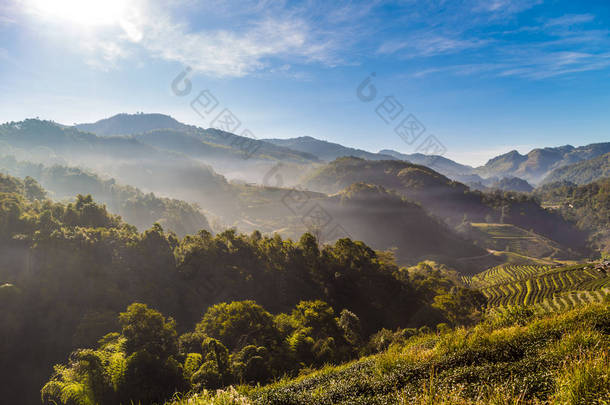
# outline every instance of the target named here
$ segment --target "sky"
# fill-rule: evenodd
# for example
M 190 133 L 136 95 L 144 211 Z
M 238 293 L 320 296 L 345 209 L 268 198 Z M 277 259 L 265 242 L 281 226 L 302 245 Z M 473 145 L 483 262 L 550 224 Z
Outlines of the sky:
M 465 164 L 480 165 L 492 157 L 515 149 L 524 153 L 534 148 L 570 144 L 575 146 L 610 140 L 610 1 L 536 0 L 308 1 L 82 0 L 0 0 L 0 123 L 38 117 L 66 124 L 91 122 L 123 112 L 166 113 L 183 122 L 207 128 L 213 124 L 215 112 L 228 111 L 241 123 L 236 132 L 247 131 L 257 138 L 285 138 L 309 136 L 372 151 L 390 148 L 404 153 L 435 152 Z M 207 114 L 212 99 L 217 109 Z

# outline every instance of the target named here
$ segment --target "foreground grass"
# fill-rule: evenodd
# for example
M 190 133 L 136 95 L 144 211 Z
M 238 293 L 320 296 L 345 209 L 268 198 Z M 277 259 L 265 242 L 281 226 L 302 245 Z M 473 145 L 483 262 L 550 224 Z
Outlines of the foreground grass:
M 387 352 L 339 366 L 330 366 L 295 379 L 285 379 L 264 387 L 237 387 L 215 393 L 204 393 L 166 404 L 185 405 L 308 404 L 574 404 L 610 404 L 610 306 L 606 303 L 593 304 L 563 313 L 540 317 L 520 309 L 516 309 L 495 315 L 473 328 L 460 328 L 444 334 L 430 334 L 413 337 L 404 344 L 391 347 Z

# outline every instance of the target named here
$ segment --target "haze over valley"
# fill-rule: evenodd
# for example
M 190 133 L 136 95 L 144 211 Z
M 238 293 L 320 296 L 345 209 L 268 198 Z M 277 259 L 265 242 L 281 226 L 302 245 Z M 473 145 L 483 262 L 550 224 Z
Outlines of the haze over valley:
M 0 3 L 0 361 L 0 404 L 51 405 L 182 405 L 525 404 L 574 405 L 610 403 L 610 103 L 609 10 L 606 2 L 558 0 L 307 2 L 152 0 L 10 0 Z

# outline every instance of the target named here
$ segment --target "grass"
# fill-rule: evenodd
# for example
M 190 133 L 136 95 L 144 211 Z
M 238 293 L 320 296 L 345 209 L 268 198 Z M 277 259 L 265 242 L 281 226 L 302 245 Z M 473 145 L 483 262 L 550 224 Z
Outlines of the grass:
M 504 312 L 492 311 L 483 323 L 471 328 L 458 328 L 444 333 L 416 335 L 400 345 L 391 346 L 386 352 L 338 366 L 328 366 L 293 379 L 285 378 L 270 385 L 259 387 L 242 386 L 215 394 L 206 393 L 190 402 L 188 398 L 167 405 L 240 404 L 324 405 L 329 404 L 478 404 L 610 404 L 610 371 L 608 353 L 610 346 L 610 308 L 607 301 L 600 304 L 590 304 L 558 314 L 537 315 L 529 307 L 515 307 Z

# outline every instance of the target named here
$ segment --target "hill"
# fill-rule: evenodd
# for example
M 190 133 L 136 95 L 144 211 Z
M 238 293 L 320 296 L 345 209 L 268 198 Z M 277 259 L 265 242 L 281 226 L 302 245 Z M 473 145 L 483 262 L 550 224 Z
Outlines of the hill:
M 610 143 L 599 143 L 580 147 L 566 146 L 535 149 L 525 155 L 521 155 L 518 151 L 514 150 L 510 152 L 491 159 L 483 166 L 476 169 L 475 172 L 483 177 L 518 177 L 535 184 L 539 183 L 555 169 L 582 161 L 591 159 L 610 152 Z
M 339 144 L 317 139 L 309 136 L 286 139 L 264 139 L 264 141 L 280 146 L 307 153 L 316 156 L 320 159 L 326 161 L 331 161 L 341 157 L 347 157 L 351 156 L 371 160 L 383 160 L 392 159 L 392 156 L 381 153 L 374 153 L 358 149 L 347 147 Z
M 210 230 L 210 226 L 205 216 L 197 206 L 178 200 L 158 197 L 151 193 L 146 194 L 136 188 L 119 184 L 113 179 L 102 179 L 97 175 L 78 168 L 55 165 L 51 167 L 27 162 L 18 162 L 12 157 L 0 156 L 0 171 L 17 177 L 34 179 L 46 189 L 54 200 L 73 199 L 77 194 L 92 195 L 94 199 L 106 205 L 109 211 L 120 216 L 126 221 L 141 230 L 149 229 L 154 223 L 159 223 L 167 230 L 176 232 L 180 237 L 189 234 L 193 234 L 203 229 Z
M 541 200 L 543 205 L 558 213 L 571 222 L 576 223 L 579 228 L 587 231 L 591 234 L 590 239 L 592 244 L 596 246 L 601 252 L 610 253 L 610 178 L 605 178 L 589 184 L 579 186 L 575 184 L 567 182 L 551 183 L 536 189 L 535 194 L 537 198 Z
M 400 333 L 384 335 L 392 345 L 387 351 L 339 366 L 328 366 L 293 379 L 285 379 L 263 387 L 239 387 L 216 393 L 206 392 L 179 400 L 170 401 L 165 405 L 209 405 L 217 403 L 283 405 L 330 404 L 466 404 L 479 405 L 497 403 L 547 403 L 552 405 L 605 403 L 610 397 L 610 379 L 607 375 L 610 325 L 610 308 L 606 305 L 590 305 L 555 315 L 536 316 L 524 308 L 489 316 L 481 325 L 466 329 L 447 330 L 442 328 L 436 333 Z
M 409 154 L 405 154 L 391 150 L 386 149 L 378 151 L 380 154 L 389 155 L 397 159 L 409 162 L 414 164 L 426 166 L 444 175 L 453 179 L 457 179 L 458 177 L 475 176 L 470 180 L 480 180 L 479 176 L 474 175 L 474 170 L 471 166 L 463 165 L 442 156 L 432 155 L 426 155 L 419 153 Z
M 496 251 L 511 252 L 526 257 L 545 259 L 551 261 L 575 256 L 575 252 L 569 252 L 566 248 L 553 241 L 534 232 L 509 224 L 479 223 L 471 223 L 467 235 L 469 239 L 476 240 L 479 246 Z
M 277 145 L 250 137 L 235 134 L 212 128 L 206 129 L 184 124 L 167 115 L 166 114 L 119 114 L 92 124 L 79 124 L 74 127 L 103 137 L 112 136 L 128 137 L 160 150 L 175 152 L 214 167 L 216 171 L 231 179 L 240 179 L 247 182 L 261 183 L 266 173 L 277 163 L 296 166 L 295 171 L 302 173 L 308 170 L 307 166 L 319 161 L 318 157 L 308 153 Z M 288 172 L 283 174 L 285 183 L 294 184 L 298 176 Z
M 40 402 L 39 388 L 48 380 L 44 393 L 45 403 L 99 403 L 160 402 L 171 397 L 177 388 L 211 387 L 224 381 L 267 381 L 284 374 L 295 374 L 305 367 L 353 359 L 367 338 L 382 328 L 417 326 L 446 321 L 449 313 L 433 307 L 433 298 L 459 286 L 452 272 L 427 265 L 411 273 L 398 267 L 388 253 L 378 253 L 362 243 L 344 237 L 333 244 L 322 245 L 310 234 L 305 234 L 296 242 L 254 232 L 248 236 L 231 230 L 214 235 L 204 230 L 180 239 L 156 225 L 141 233 L 87 196 L 79 196 L 69 204 L 44 200 L 44 190 L 32 180 L 0 176 L 0 319 L 0 371 L 5 383 L 0 386 L 0 397 L 7 403 L 33 404 Z M 231 373 L 219 375 L 196 360 L 224 347 L 230 350 Z M 67 367 L 51 368 L 75 350 Z M 202 372 L 183 374 L 184 369 Z
M 473 271 L 456 259 L 482 255 L 487 253 L 463 238 L 445 224 L 430 216 L 421 206 L 405 200 L 400 196 L 381 187 L 359 183 L 350 186 L 333 195 L 301 190 L 256 186 L 252 185 L 236 186 L 240 191 L 238 195 L 239 207 L 242 217 L 232 225 L 247 233 L 258 230 L 267 234 L 277 233 L 297 240 L 303 232 L 312 232 L 321 242 L 331 243 L 342 237 L 348 236 L 356 240 L 362 240 L 374 249 L 383 250 L 392 250 L 401 265 L 417 263 L 422 260 L 433 260 L 447 264 L 454 264 L 457 269 Z
M 191 202 L 197 202 L 201 207 L 216 212 L 220 215 L 234 216 L 235 211 L 233 190 L 224 177 L 218 174 L 209 166 L 200 161 L 179 153 L 159 149 L 143 143 L 132 137 L 101 137 L 69 127 L 64 127 L 52 122 L 33 119 L 0 125 L 0 142 L 5 145 L 4 154 L 13 156 L 18 160 L 39 163 L 48 166 L 58 165 L 78 167 L 114 178 L 122 184 L 129 184 L 147 192 L 154 192 L 160 195 L 170 195 L 175 198 Z
M 248 159 L 253 156 L 260 159 L 272 159 L 282 161 L 314 162 L 318 160 L 316 156 L 276 145 L 252 138 L 239 135 L 212 128 L 205 129 L 181 123 L 170 116 L 161 114 L 140 114 L 120 114 L 89 124 L 76 124 L 75 128 L 101 136 L 121 136 L 130 135 L 142 142 L 162 149 L 174 151 L 198 158 L 219 158 L 241 160 Z
M 100 136 L 125 135 L 137 134 L 159 129 L 187 130 L 192 127 L 181 123 L 170 116 L 162 114 L 141 113 L 135 114 L 128 114 L 122 113 L 111 117 L 99 120 L 94 123 L 90 123 L 76 124 L 75 127 L 81 131 L 93 133 Z
M 594 269 L 594 265 L 585 264 L 571 266 L 559 267 L 527 265 L 502 265 L 478 274 L 469 279 L 465 278 L 471 287 L 480 289 L 487 298 L 489 306 L 536 305 L 542 310 L 550 312 L 576 306 L 583 303 L 596 302 L 603 302 L 606 296 L 610 294 L 610 272 L 602 272 Z
M 516 177 L 506 177 L 494 182 L 491 186 L 491 188 L 507 191 L 526 192 L 530 192 L 534 190 L 534 187 L 530 185 L 527 181 Z
M 305 188 L 328 193 L 335 193 L 352 184 L 361 182 L 369 184 L 381 185 L 385 188 L 396 192 L 407 199 L 418 203 L 434 216 L 441 218 L 452 227 L 456 228 L 462 224 L 472 222 L 507 223 L 533 230 L 537 233 L 577 250 L 584 246 L 586 235 L 580 232 L 571 224 L 556 215 L 545 210 L 530 196 L 502 192 L 486 193 L 471 190 L 463 184 L 453 181 L 429 168 L 400 161 L 367 161 L 355 158 L 341 158 L 318 169 L 305 178 L 303 184 Z
M 360 183 L 355 183 L 339 193 L 321 200 L 320 204 L 335 221 L 348 231 L 350 236 L 358 240 L 366 240 L 371 247 L 381 250 L 395 249 L 396 256 L 400 264 L 415 264 L 423 260 L 431 260 L 460 267 L 457 259 L 482 255 L 487 252 L 459 236 L 445 224 L 432 218 L 418 205 L 405 200 L 397 194 L 389 192 L 382 187 Z
M 542 184 L 547 184 L 566 181 L 581 185 L 593 182 L 601 179 L 610 177 L 610 153 L 606 153 L 606 154 L 574 164 L 561 167 L 554 170 L 544 178 Z

